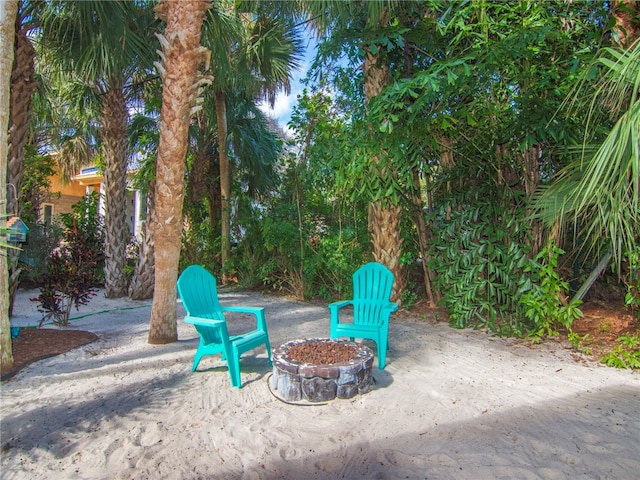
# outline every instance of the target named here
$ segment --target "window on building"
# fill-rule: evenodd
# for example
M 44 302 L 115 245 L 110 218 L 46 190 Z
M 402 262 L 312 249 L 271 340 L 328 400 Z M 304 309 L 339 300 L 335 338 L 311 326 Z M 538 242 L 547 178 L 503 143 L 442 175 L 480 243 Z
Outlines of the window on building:
M 42 209 L 42 220 L 43 222 L 46 226 L 50 226 L 52 223 L 54 211 L 54 207 L 53 204 L 43 204 Z

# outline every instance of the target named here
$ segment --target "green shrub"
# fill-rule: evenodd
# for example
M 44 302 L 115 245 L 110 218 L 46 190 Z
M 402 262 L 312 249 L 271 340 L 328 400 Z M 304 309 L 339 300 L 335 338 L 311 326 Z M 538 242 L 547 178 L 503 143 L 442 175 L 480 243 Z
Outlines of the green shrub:
M 350 228 L 340 231 L 331 231 L 319 236 L 312 242 L 315 261 L 312 280 L 314 293 L 327 301 L 348 298 L 352 295 L 352 276 L 357 268 L 368 261 L 366 257 L 368 253 L 363 244 L 362 239 L 358 238 L 357 233 L 354 229 Z
M 64 229 L 61 243 L 49 253 L 44 270 L 40 279 L 40 294 L 35 300 L 39 302 L 38 310 L 44 314 L 39 326 L 51 319 L 55 325 L 68 326 L 71 309 L 87 304 L 96 293 L 95 288 L 101 281 L 102 277 L 103 254 L 102 249 L 104 235 L 98 211 L 98 194 L 94 194 L 86 196 L 79 202 L 73 206 L 73 213 L 61 216 Z
M 605 365 L 618 368 L 623 368 L 640 369 L 640 341 L 637 334 L 632 336 L 628 335 L 624 335 L 618 338 L 617 340 L 619 344 L 615 347 L 613 351 L 603 356 L 602 361 Z
M 39 286 L 46 270 L 50 253 L 58 246 L 61 241 L 63 233 L 63 226 L 56 222 L 48 225 L 42 223 L 28 223 L 29 232 L 27 238 L 27 242 L 22 246 L 23 250 L 20 254 L 19 261 L 23 264 L 22 279 L 31 283 L 35 286 Z
M 559 326 L 569 329 L 576 318 L 582 317 L 582 313 L 578 307 L 582 302 L 576 299 L 565 305 L 562 300 L 569 288 L 568 283 L 562 280 L 557 271 L 558 257 L 565 253 L 551 240 L 533 260 L 528 263 L 525 269 L 531 276 L 528 290 L 522 295 L 520 302 L 524 309 L 524 315 L 531 322 L 529 326 L 529 335 L 533 340 L 538 340 L 545 335 L 557 335 Z

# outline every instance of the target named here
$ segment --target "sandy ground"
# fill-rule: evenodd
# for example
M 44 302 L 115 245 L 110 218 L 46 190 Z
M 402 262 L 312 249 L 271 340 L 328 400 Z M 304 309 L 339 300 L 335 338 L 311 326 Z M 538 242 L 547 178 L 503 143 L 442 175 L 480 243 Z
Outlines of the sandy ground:
M 146 343 L 151 303 L 104 299 L 101 295 L 75 315 L 71 328 L 93 331 L 100 337 L 96 342 L 28 366 L 1 386 L 1 477 L 9 479 L 404 479 L 640 479 L 640 374 L 572 360 L 571 353 L 553 341 L 540 347 L 513 340 L 494 338 L 477 331 L 459 331 L 429 319 L 404 317 L 392 319 L 387 369 L 373 371 L 377 383 L 371 392 L 354 398 L 304 406 L 284 404 L 269 389 L 270 370 L 264 349 L 245 354 L 242 364 L 243 389 L 231 388 L 228 372 L 218 356 L 204 358 L 197 373 L 189 371 L 197 341 L 193 327 L 179 321 L 179 342 L 156 347 Z M 221 294 L 222 305 L 265 306 L 273 347 L 292 339 L 328 336 L 329 313 L 326 305 L 305 303 L 254 293 L 230 292 Z M 21 291 L 13 325 L 36 324 L 40 317 L 28 297 L 34 293 Z M 228 319 L 238 329 L 250 323 L 247 317 L 237 316 Z M 178 304 L 179 318 L 185 312 Z

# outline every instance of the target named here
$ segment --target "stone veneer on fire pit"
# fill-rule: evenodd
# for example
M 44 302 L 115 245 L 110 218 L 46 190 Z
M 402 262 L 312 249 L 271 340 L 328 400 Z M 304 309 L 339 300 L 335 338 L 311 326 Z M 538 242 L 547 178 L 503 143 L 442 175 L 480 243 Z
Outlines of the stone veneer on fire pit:
M 371 372 L 373 361 L 373 351 L 362 344 L 338 339 L 319 339 L 315 338 L 290 341 L 273 350 L 273 371 L 272 382 L 273 388 L 277 389 L 285 400 L 292 401 L 307 400 L 311 402 L 316 402 L 332 400 L 336 397 L 346 399 L 369 392 L 373 384 L 373 379 Z M 336 347 L 340 349 L 352 349 L 354 354 L 347 360 L 327 364 L 315 363 L 306 363 L 290 357 L 290 350 L 302 350 L 306 347 L 310 348 L 314 346 L 323 347 L 318 350 L 329 350 Z

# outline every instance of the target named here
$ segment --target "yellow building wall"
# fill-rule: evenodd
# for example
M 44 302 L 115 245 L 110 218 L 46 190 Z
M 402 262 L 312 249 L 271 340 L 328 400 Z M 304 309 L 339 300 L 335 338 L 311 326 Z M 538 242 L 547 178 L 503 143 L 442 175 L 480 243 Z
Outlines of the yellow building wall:
M 52 214 L 55 215 L 63 213 L 72 213 L 72 205 L 80 201 L 87 191 L 87 187 L 91 187 L 98 192 L 100 191 L 100 183 L 90 184 L 82 184 L 76 180 L 72 180 L 68 183 L 64 183 L 59 174 L 56 174 L 49 178 L 50 184 L 49 193 L 45 198 L 41 207 L 41 220 L 44 216 L 44 212 L 45 204 L 52 206 Z
M 49 215 L 53 216 L 64 213 L 73 213 L 72 206 L 80 201 L 85 194 L 89 191 L 93 191 L 100 192 L 102 177 L 98 172 L 89 172 L 75 177 L 68 183 L 62 182 L 61 176 L 57 174 L 49 178 L 50 183 L 49 194 L 45 196 L 41 206 L 40 217 L 40 221 L 46 221 Z M 136 233 L 136 229 L 139 229 L 139 220 L 136 220 L 136 196 L 134 192 L 128 190 L 126 194 L 126 209 L 129 226 L 132 235 Z M 135 172 L 134 171 L 127 172 L 130 178 Z
M 73 180 L 70 183 L 66 184 L 62 181 L 60 175 L 56 174 L 50 178 L 50 192 L 55 193 L 59 192 L 62 195 L 68 196 L 72 196 L 80 198 L 84 196 L 86 191 L 86 187 Z M 99 189 L 99 183 L 95 186 Z

